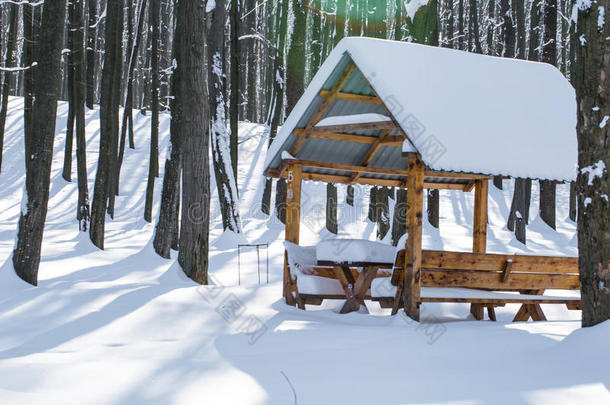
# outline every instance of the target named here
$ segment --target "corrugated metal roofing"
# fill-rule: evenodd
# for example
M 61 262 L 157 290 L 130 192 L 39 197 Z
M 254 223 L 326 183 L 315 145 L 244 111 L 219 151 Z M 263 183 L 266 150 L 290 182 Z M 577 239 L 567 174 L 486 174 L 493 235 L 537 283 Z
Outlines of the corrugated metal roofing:
M 309 137 L 295 157 L 299 160 L 332 163 L 359 166 L 372 145 L 370 144 Z M 340 100 L 334 100 L 322 118 L 349 115 L 371 113 L 387 115 L 387 111 L 383 105 Z M 381 146 L 368 164 L 369 168 L 383 169 L 406 170 L 407 160 L 402 154 L 402 146 Z M 371 96 L 375 95 L 367 80 L 357 68 L 350 76 L 341 90 L 347 93 Z M 344 55 L 323 86 L 324 91 L 332 89 L 351 59 L 348 55 Z M 317 95 L 298 121 L 297 128 L 303 128 L 308 124 L 325 99 Z M 272 161 L 268 168 L 278 168 L 282 161 L 281 156 L 282 151 L 289 151 L 298 139 L 292 132 Z M 349 176 L 353 172 L 315 167 L 302 167 L 303 173 L 310 173 Z M 367 179 L 404 180 L 404 175 L 398 174 L 361 173 L 360 178 Z M 469 180 L 453 178 L 434 178 L 426 177 L 424 181 L 431 182 L 457 184 L 467 184 Z M 378 130 L 347 131 L 346 133 L 363 135 L 377 138 L 382 131 Z M 402 136 L 402 131 L 395 129 L 390 132 L 389 136 Z

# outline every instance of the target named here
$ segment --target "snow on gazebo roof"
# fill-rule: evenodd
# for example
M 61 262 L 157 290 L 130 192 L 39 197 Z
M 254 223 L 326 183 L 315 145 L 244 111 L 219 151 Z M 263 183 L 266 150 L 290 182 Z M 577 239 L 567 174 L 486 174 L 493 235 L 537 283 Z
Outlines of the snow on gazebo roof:
M 389 114 L 408 138 L 402 150 L 419 152 L 425 165 L 434 170 L 559 180 L 575 180 L 577 162 L 576 101 L 574 89 L 558 69 L 548 64 L 496 57 L 410 43 L 359 37 L 342 39 L 321 67 L 283 125 L 268 151 L 265 169 L 279 168 L 283 151 L 289 151 L 296 141 L 295 129 L 305 127 L 324 100 L 321 92 L 330 90 L 340 78 L 346 66 L 353 61 L 357 68 L 340 91 L 363 95 L 377 95 L 384 105 L 378 105 L 336 99 L 322 119 L 333 118 L 335 124 L 342 121 L 338 116 L 345 116 L 345 123 L 355 122 L 356 115 Z M 356 165 L 365 150 L 361 145 L 325 139 L 310 139 L 295 158 Z M 405 169 L 405 160 L 398 147 L 388 149 L 371 161 L 371 167 Z

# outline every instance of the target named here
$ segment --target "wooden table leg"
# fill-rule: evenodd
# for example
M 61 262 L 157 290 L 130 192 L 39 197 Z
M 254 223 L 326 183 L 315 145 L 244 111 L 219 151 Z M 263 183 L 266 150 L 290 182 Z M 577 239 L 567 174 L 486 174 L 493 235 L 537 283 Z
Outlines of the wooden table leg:
M 340 312 L 345 313 L 356 311 L 359 309 L 359 304 L 355 301 L 350 299 L 353 297 L 353 292 L 350 286 L 344 270 L 341 266 L 334 266 L 333 269 L 335 276 L 340 283 L 346 297 L 346 301 Z M 348 307 L 348 302 L 352 305 Z
M 371 283 L 377 273 L 377 267 L 369 266 L 363 269 L 353 285 L 352 294 L 346 301 L 340 313 L 346 313 L 356 311 L 360 309 L 360 305 L 362 305 L 368 310 L 364 301 L 365 294 L 370 288 Z
M 545 321 L 547 320 L 539 304 L 535 303 L 533 304 L 522 304 L 519 310 L 515 316 L 512 322 L 527 321 L 531 317 L 533 321 Z M 535 295 L 543 295 L 544 290 L 524 290 L 519 292 L 522 294 Z

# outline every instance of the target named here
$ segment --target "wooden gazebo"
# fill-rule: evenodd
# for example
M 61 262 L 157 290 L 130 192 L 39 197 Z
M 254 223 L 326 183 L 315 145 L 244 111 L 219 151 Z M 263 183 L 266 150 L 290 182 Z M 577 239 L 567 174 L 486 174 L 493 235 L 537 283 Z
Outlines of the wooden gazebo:
M 286 241 L 299 245 L 301 184 L 303 180 L 398 187 L 407 189 L 407 240 L 403 250 L 392 263 L 345 263 L 341 269 L 317 269 L 318 275 L 339 279 L 346 296 L 300 294 L 286 257 L 284 269 L 284 297 L 289 305 L 319 304 L 323 298 L 349 298 L 360 302 L 369 297 L 370 282 L 379 268 L 388 267 L 392 283 L 394 296 L 376 297 L 382 305 L 403 309 L 413 319 L 419 320 L 419 307 L 422 302 L 470 302 L 473 315 L 481 320 L 485 306 L 493 319 L 493 307 L 516 301 L 524 304 L 514 320 L 545 319 L 539 303 L 562 303 L 577 309 L 580 300 L 569 297 L 558 298 L 541 295 L 547 289 L 578 289 L 577 258 L 486 254 L 488 180 L 494 175 L 550 179 L 559 181 L 572 180 L 575 175 L 576 149 L 574 92 L 562 75 L 549 65 L 496 58 L 440 48 L 365 38 L 345 38 L 333 51 L 293 110 L 270 148 L 265 166 L 267 177 L 287 178 Z M 425 188 L 474 191 L 474 212 L 472 253 L 422 251 L 423 193 Z M 420 294 L 422 287 L 459 289 L 446 296 L 436 290 L 428 296 Z M 523 145 L 513 145 L 527 139 L 537 151 L 523 153 Z M 354 267 L 374 269 L 366 281 Z M 497 291 L 518 291 L 523 295 L 501 294 Z M 544 150 L 537 148 L 551 139 L 555 140 Z M 545 166 L 534 164 L 547 158 L 550 163 Z M 492 134 L 489 130 L 495 120 L 497 127 Z M 453 94 L 464 89 L 470 90 L 468 94 Z M 493 104 L 499 98 L 508 104 Z M 518 99 L 522 102 L 518 105 L 510 105 Z

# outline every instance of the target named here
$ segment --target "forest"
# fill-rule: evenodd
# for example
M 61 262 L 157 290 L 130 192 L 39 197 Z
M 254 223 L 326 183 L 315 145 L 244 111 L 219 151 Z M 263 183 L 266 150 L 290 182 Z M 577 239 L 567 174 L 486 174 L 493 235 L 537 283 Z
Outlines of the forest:
M 9 96 L 23 97 L 26 184 L 17 240 L 12 261 L 19 277 L 36 286 L 48 200 L 57 100 L 68 101 L 69 107 L 62 178 L 78 183 L 78 199 L 74 205 L 74 226 L 87 233 L 95 246 L 104 250 L 105 225 L 115 217 L 115 197 L 121 195 L 121 180 L 132 175 L 121 170 L 125 155 L 131 148 L 149 149 L 148 175 L 138 181 L 146 182 L 145 207 L 141 214 L 147 222 L 155 221 L 154 250 L 167 259 L 172 249 L 178 251 L 178 260 L 185 273 L 198 283 L 208 284 L 208 234 L 210 203 L 210 176 L 214 176 L 225 230 L 241 233 L 237 183 L 239 121 L 263 123 L 269 127 L 269 145 L 324 60 L 343 36 L 364 36 L 412 42 L 494 56 L 542 62 L 556 66 L 575 86 L 579 102 L 579 163 L 582 168 L 609 161 L 608 134 L 608 26 L 605 22 L 608 1 L 560 0 L 260 0 L 209 0 L 201 2 L 183 0 L 2 0 L 1 9 L 2 102 L 0 112 L 0 163 Z M 610 246 L 595 234 L 608 232 L 607 171 L 594 182 L 581 170 L 577 181 L 570 185 L 569 218 L 578 222 L 581 271 L 588 268 L 594 281 L 607 276 Z M 388 201 L 405 202 L 406 191 L 389 187 L 371 187 L 368 218 L 377 224 L 378 240 L 390 232 L 395 245 L 405 229 L 398 209 L 390 219 Z M 533 179 L 516 178 L 507 226 L 525 245 Z M 100 108 L 100 147 L 94 186 L 89 190 L 86 166 L 85 112 Z M 263 213 L 285 220 L 286 181 L 267 179 L 260 207 Z M 556 222 L 556 182 L 540 180 L 540 218 L 554 230 Z M 171 148 L 164 163 L 159 161 L 159 114 L 171 114 Z M 326 229 L 338 233 L 336 184 L 326 188 Z M 430 224 L 439 227 L 439 190 L 428 190 L 426 213 Z M 135 136 L 134 114 L 151 116 L 148 136 Z M 151 217 L 154 198 L 162 200 L 158 218 Z M 506 188 L 506 178 L 495 176 L 492 188 Z M 609 294 L 601 294 L 605 315 L 610 315 Z M 154 188 L 162 164 L 165 170 L 161 189 Z M 353 205 L 353 188 L 348 186 L 346 203 Z M 76 156 L 76 179 L 72 179 L 72 155 Z M 594 291 L 602 287 L 601 283 L 589 283 Z

